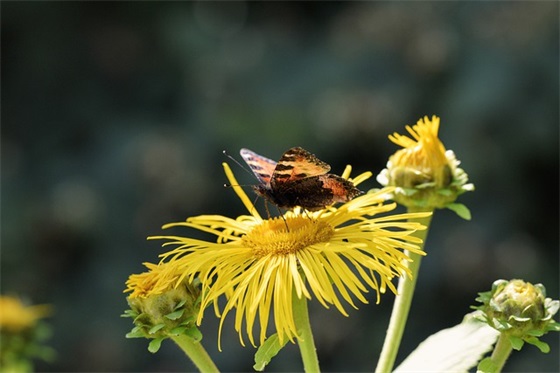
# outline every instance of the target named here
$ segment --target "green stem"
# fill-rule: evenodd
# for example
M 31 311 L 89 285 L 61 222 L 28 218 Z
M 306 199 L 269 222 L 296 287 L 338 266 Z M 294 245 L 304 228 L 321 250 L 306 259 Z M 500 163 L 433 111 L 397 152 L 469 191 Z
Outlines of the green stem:
M 311 373 L 320 372 L 319 363 L 310 323 L 307 305 L 307 300 L 304 295 L 299 299 L 294 292 L 293 299 L 293 303 L 294 321 L 299 334 L 298 340 L 298 344 L 302 358 L 305 372 Z
M 179 335 L 177 336 L 172 336 L 170 337 L 186 354 L 193 362 L 200 372 L 205 373 L 215 373 L 220 372 L 200 342 L 194 341 L 191 337 L 184 335 Z
M 493 352 L 490 358 L 494 365 L 495 369 L 495 373 L 501 372 L 508 358 L 512 351 L 512 346 L 510 342 L 508 337 L 502 332 L 499 337 Z
M 392 371 L 401 341 L 408 316 L 418 275 L 422 256 L 418 254 L 412 253 L 407 251 L 406 253 L 413 261 L 407 262 L 407 266 L 411 272 L 411 278 L 405 275 L 399 279 L 398 290 L 398 294 L 395 299 L 390 320 L 381 354 L 375 372 L 378 373 L 387 373 Z M 414 236 L 422 239 L 421 247 L 423 250 L 432 216 L 422 218 L 412 219 L 409 220 L 426 226 L 425 230 L 415 231 Z M 409 212 L 419 212 L 421 211 L 409 208 Z

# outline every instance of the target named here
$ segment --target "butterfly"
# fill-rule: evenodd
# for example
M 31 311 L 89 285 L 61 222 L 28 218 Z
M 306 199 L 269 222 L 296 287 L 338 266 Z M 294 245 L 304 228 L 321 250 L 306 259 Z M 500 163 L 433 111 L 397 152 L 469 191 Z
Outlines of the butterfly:
M 339 176 L 329 173 L 331 166 L 320 160 L 314 155 L 300 147 L 294 147 L 287 150 L 277 162 L 244 148 L 239 151 L 241 156 L 259 180 L 259 184 L 253 186 L 254 191 L 259 195 L 280 208 L 290 209 L 299 206 L 310 211 L 318 210 L 338 202 L 346 202 L 363 193 L 355 187 L 353 183 Z

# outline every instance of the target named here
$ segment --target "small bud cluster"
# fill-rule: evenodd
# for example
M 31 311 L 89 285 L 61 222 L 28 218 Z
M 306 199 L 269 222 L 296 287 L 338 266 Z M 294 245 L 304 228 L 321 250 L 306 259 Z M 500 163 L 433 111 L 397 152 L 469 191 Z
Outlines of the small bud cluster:
M 395 143 L 403 147 L 390 157 L 386 168 L 381 171 L 377 178 L 378 182 L 384 186 L 395 186 L 394 200 L 400 204 L 410 208 L 426 210 L 438 208 L 450 208 L 465 219 L 470 219 L 470 214 L 465 206 L 454 203 L 458 196 L 464 192 L 474 190 L 474 185 L 468 182 L 468 177 L 464 170 L 458 167 L 460 163 L 452 150 L 446 150 L 438 136 L 439 118 L 434 116 L 431 120 L 427 117 L 419 120 L 416 125 L 406 128 L 413 138 L 395 133 L 388 138 Z
M 51 336 L 51 327 L 41 320 L 50 313 L 50 307 L 46 305 L 26 306 L 19 298 L 8 296 L 0 296 L 0 370 L 4 372 L 22 372 L 33 371 L 33 359 L 39 359 L 45 361 L 52 361 L 55 356 L 54 350 L 43 343 Z
M 200 288 L 198 284 L 188 284 L 184 281 L 178 286 L 167 290 L 160 294 L 152 294 L 140 297 L 129 296 L 127 300 L 131 309 L 125 311 L 123 317 L 132 317 L 135 325 L 131 332 L 127 334 L 127 338 L 145 338 L 152 339 L 147 350 L 154 353 L 158 351 L 162 341 L 168 337 L 186 335 L 197 341 L 202 340 L 202 335 L 194 323 L 200 307 Z
M 560 306 L 560 302 L 546 297 L 546 290 L 542 284 L 534 285 L 521 280 L 496 280 L 493 285 L 491 291 L 480 293 L 477 300 L 483 304 L 474 308 L 483 312 L 481 319 L 492 327 L 508 336 L 513 348 L 519 350 L 525 342 L 535 345 L 545 353 L 549 351 L 549 346 L 537 338 L 551 331 L 560 331 L 560 324 L 553 319 Z

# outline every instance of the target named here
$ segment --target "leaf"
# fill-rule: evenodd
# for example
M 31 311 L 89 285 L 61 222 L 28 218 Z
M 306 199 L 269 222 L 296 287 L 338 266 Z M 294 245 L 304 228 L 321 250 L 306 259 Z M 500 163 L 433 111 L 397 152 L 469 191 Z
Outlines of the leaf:
M 452 203 L 445 206 L 447 207 L 447 208 L 453 211 L 460 217 L 465 220 L 471 220 L 471 213 L 470 211 L 465 205 L 457 203 Z
M 168 333 L 175 336 L 177 336 L 183 334 L 188 327 L 186 326 L 179 326 L 174 328 Z
M 176 320 L 180 318 L 183 314 L 185 310 L 183 309 L 181 309 L 170 313 L 164 316 L 167 318 L 171 320 Z
M 183 307 L 186 302 L 186 299 L 184 299 L 180 301 L 174 308 L 174 310 L 178 310 L 178 309 Z
M 554 331 L 560 332 L 560 323 L 555 323 L 557 322 L 552 323 L 551 321 L 546 327 L 547 332 Z
M 155 353 L 160 349 L 161 345 L 162 342 L 164 338 L 158 338 L 151 340 L 148 347 L 148 351 L 152 353 Z
M 540 349 L 541 352 L 544 353 L 549 353 L 550 351 L 550 347 L 547 343 L 540 341 L 538 338 L 532 337 L 525 339 L 526 342 L 535 346 Z
M 195 342 L 199 342 L 202 340 L 203 336 L 199 329 L 195 326 L 194 326 L 187 328 L 184 332 L 184 334 L 188 336 L 194 340 Z
M 438 192 L 438 194 L 445 196 L 449 196 L 453 194 L 453 192 L 449 189 L 439 189 Z
M 263 371 L 268 363 L 269 364 L 272 358 L 277 355 L 280 350 L 286 345 L 287 339 L 281 344 L 277 334 L 273 334 L 259 347 L 255 355 L 255 363 L 253 367 L 257 371 Z
M 544 335 L 545 334 L 544 331 L 536 329 L 534 329 L 526 332 L 526 334 L 535 337 L 539 337 Z
M 470 318 L 451 328 L 445 329 L 438 332 L 429 337 L 416 348 L 400 365 L 394 372 L 409 372 L 413 371 L 420 372 L 467 372 L 470 368 L 474 367 L 484 354 L 491 350 L 499 335 L 497 331 L 486 324 L 472 318 Z
M 495 373 L 499 370 L 498 369 L 497 365 L 494 363 L 490 357 L 487 357 L 480 362 L 477 368 L 477 373 Z
M 126 338 L 140 338 L 145 337 L 145 335 L 141 327 L 135 326 L 130 332 L 125 335 Z
M 523 347 L 524 343 L 523 339 L 514 336 L 510 336 L 509 338 L 512 348 L 518 351 Z
M 193 316 L 189 316 L 182 320 L 183 321 L 179 324 L 187 326 L 195 321 L 195 317 Z
M 512 325 L 510 324 L 506 321 L 501 319 L 494 318 L 492 319 L 494 327 L 499 331 L 506 331 L 512 328 Z
M 165 324 L 161 323 L 154 326 L 147 332 L 150 334 L 154 334 L 160 330 L 165 327 Z
M 120 317 L 130 317 L 134 318 L 138 316 L 138 313 L 132 310 L 128 309 L 129 310 L 125 310 L 123 314 L 120 315 Z

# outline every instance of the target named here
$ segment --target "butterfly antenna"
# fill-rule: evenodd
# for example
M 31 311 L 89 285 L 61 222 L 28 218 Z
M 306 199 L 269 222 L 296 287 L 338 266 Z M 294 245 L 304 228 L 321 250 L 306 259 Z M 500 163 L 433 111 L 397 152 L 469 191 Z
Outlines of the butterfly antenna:
M 226 150 L 223 150 L 223 154 L 232 161 L 245 171 L 249 173 L 253 177 L 255 177 L 255 175 L 244 166 L 237 160 L 227 153 Z M 251 186 L 253 185 L 242 185 L 238 184 L 234 186 L 246 187 Z M 234 185 L 225 183 L 224 186 L 225 187 L 233 187 Z
M 251 175 L 256 178 L 256 177 L 253 172 L 252 172 L 249 170 L 242 164 L 236 159 L 227 153 L 226 150 L 223 150 L 223 154 L 228 158 L 238 165 L 238 166 Z M 258 181 L 258 178 L 257 179 Z
M 227 188 L 232 187 L 238 186 L 241 187 L 251 187 L 254 185 L 248 184 L 232 184 L 224 183 L 223 186 Z

